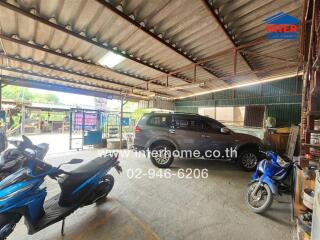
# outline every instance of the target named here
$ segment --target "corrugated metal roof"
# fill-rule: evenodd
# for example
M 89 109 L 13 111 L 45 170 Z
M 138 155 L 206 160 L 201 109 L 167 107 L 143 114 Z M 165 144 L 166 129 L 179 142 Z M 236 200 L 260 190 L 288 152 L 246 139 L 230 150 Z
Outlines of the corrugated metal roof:
M 160 96 L 179 97 L 213 89 L 221 89 L 225 87 L 256 81 L 262 78 L 278 75 L 283 75 L 296 72 L 298 56 L 297 41 L 276 40 L 272 41 L 263 41 L 258 44 L 249 44 L 249 47 L 243 48 L 247 53 L 237 53 L 236 75 L 234 75 L 234 48 L 245 45 L 265 36 L 265 26 L 262 19 L 282 11 L 300 18 L 301 1 L 293 0 L 239 0 L 235 1 L 227 0 L 163 0 L 115 0 L 111 1 L 91 0 L 54 0 L 48 1 L 32 0 L 0 1 L 0 20 L 2 44 L 0 48 L 3 59 L 5 54 L 10 57 L 5 75 L 21 77 L 21 71 L 25 71 L 22 77 L 39 80 L 39 74 L 46 74 L 41 80 L 64 84 L 62 80 L 67 79 L 66 84 L 80 86 L 85 89 L 94 88 L 102 91 L 125 92 L 129 95 L 137 97 L 150 97 L 155 93 Z M 111 70 L 98 65 L 98 60 L 110 51 L 116 52 L 127 58 Z M 177 86 L 184 85 L 190 82 L 205 83 L 205 86 L 173 90 Z M 167 75 L 169 86 L 166 86 Z M 11 69 L 18 69 L 20 73 Z

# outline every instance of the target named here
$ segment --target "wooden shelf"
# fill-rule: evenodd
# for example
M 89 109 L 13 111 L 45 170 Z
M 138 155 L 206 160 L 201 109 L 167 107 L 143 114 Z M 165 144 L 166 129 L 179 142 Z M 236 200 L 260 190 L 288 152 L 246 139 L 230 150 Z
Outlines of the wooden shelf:
M 320 111 L 312 111 L 305 113 L 310 116 L 315 116 L 320 117 Z
M 320 149 L 320 144 L 312 144 L 304 143 L 301 145 L 308 147 L 312 147 Z
M 320 134 L 320 130 L 306 130 L 310 133 L 313 133 Z

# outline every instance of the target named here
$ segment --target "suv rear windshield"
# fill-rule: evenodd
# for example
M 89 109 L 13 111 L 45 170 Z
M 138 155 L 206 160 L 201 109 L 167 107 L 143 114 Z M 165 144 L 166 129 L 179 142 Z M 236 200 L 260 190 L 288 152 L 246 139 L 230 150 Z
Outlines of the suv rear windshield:
M 169 127 L 171 122 L 171 116 L 159 115 L 157 116 L 151 116 L 148 121 L 147 124 L 152 126 L 165 127 Z

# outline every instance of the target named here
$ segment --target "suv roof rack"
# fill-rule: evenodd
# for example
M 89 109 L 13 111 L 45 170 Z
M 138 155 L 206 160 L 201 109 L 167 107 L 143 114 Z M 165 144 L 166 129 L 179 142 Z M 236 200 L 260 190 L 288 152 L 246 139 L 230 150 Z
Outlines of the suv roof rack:
M 173 113 L 178 114 L 191 115 L 195 115 L 199 116 L 199 114 L 198 113 L 194 113 L 182 112 L 175 112 Z
M 167 111 L 153 111 L 149 113 L 152 114 L 178 114 L 189 115 L 193 115 L 200 116 L 199 114 L 195 113 L 179 112 L 177 112 L 169 110 Z
M 174 113 L 174 111 L 170 110 L 166 110 L 168 111 L 152 111 L 149 113 Z

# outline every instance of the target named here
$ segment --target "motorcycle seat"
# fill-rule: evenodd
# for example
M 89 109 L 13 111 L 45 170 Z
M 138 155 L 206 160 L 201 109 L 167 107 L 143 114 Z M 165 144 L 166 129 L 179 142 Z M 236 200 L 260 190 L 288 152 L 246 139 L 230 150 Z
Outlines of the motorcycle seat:
M 59 181 L 59 184 L 62 192 L 61 195 L 60 201 L 65 202 L 66 202 L 65 199 L 68 199 L 71 194 L 83 183 L 87 180 L 92 177 L 99 171 L 102 169 L 108 169 L 113 164 L 115 160 L 114 160 L 110 157 L 98 157 L 87 163 L 82 165 L 74 170 L 69 172 L 72 174 L 70 175 L 65 174 Z

